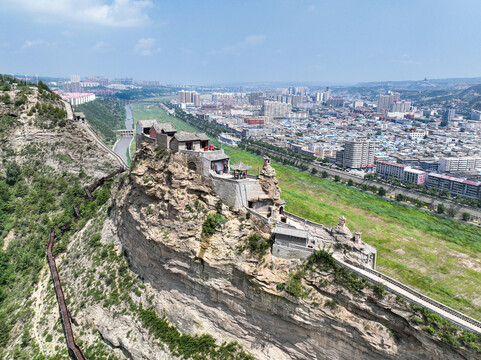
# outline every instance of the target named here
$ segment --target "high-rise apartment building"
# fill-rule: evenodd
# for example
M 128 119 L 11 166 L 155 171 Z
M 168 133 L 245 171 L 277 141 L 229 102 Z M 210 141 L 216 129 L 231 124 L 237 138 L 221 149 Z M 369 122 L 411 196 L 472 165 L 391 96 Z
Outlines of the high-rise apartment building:
M 252 92 L 249 96 L 249 103 L 252 105 L 257 105 L 255 106 L 263 105 L 263 103 L 266 99 L 266 98 L 262 92 Z
M 200 94 L 195 91 L 186 91 L 182 90 L 178 92 L 179 99 L 179 103 L 193 106 L 200 106 L 201 104 L 200 98 Z
M 80 82 L 80 76 L 78 75 L 71 75 L 70 77 L 70 81 L 73 82 Z
M 394 92 L 388 91 L 388 95 L 379 95 L 378 98 L 378 111 L 381 112 L 385 112 L 390 111 L 391 107 L 392 104 L 400 100 L 400 94 L 396 92 Z
M 355 140 L 353 141 L 349 141 L 344 144 L 344 150 L 340 151 L 336 159 L 339 163 L 345 167 L 358 169 L 363 168 L 374 167 L 374 158 L 376 147 L 376 142 L 368 140 Z
M 445 110 L 443 116 L 443 120 L 450 121 L 452 121 L 455 115 L 455 109 L 451 108 L 449 108 Z
M 264 101 L 263 108 L 263 115 L 268 118 L 283 117 L 287 116 L 291 109 L 291 105 L 287 103 L 284 103 L 276 101 Z
M 411 101 L 401 100 L 399 101 L 395 101 L 391 106 L 391 112 L 397 112 L 401 113 L 410 112 L 412 104 Z

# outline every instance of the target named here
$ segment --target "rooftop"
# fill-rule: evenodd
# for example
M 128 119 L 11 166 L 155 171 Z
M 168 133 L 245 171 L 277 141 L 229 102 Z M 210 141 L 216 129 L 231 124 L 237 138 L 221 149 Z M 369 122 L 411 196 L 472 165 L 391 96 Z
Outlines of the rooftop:
M 177 131 L 175 127 L 170 123 L 161 123 L 155 122 L 153 125 L 154 129 L 158 132 L 175 132 Z
M 157 120 L 139 120 L 138 123 L 140 127 L 144 128 L 148 128 L 152 127 L 156 122 L 157 124 Z
M 182 142 L 189 141 L 204 141 L 209 140 L 209 137 L 204 133 L 189 132 L 185 131 L 182 131 L 174 135 L 174 138 L 178 141 Z
M 297 229 L 290 227 L 284 226 L 277 224 L 276 225 L 272 233 L 275 234 L 290 236 L 301 238 L 307 238 L 308 236 L 309 231 L 307 230 Z
M 241 161 L 237 164 L 231 164 L 230 168 L 232 169 L 230 170 L 241 171 L 246 171 L 252 168 L 252 167 L 245 164 Z

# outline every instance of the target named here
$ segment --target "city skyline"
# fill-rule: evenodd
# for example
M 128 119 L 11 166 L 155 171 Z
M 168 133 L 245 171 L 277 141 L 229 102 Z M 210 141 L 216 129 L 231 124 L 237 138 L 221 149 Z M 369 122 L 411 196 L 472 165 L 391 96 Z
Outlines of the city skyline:
M 4 73 L 39 74 L 43 76 L 100 75 L 111 77 L 133 77 L 137 79 L 200 85 L 241 82 L 293 82 L 352 83 L 372 81 L 420 80 L 426 78 L 475 77 L 480 75 L 477 65 L 481 59 L 481 50 L 474 45 L 480 36 L 476 16 L 481 9 L 481 3 L 466 0 L 454 3 L 445 1 L 398 1 L 386 2 L 376 1 L 360 2 L 343 0 L 335 3 L 323 1 L 276 1 L 223 3 L 219 1 L 168 3 L 146 0 L 91 0 L 76 4 L 71 0 L 38 1 L 28 0 L 0 0 L 0 9 L 5 15 L 0 28 L 0 48 L 6 56 L 0 57 L 0 67 Z

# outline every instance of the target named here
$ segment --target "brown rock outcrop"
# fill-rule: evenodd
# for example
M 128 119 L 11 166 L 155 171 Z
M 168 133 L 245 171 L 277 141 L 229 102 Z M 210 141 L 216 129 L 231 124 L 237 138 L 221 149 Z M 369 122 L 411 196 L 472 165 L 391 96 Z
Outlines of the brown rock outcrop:
M 457 349 L 449 346 L 410 323 L 408 310 L 405 304 L 395 302 L 391 296 L 379 301 L 368 288 L 360 294 L 354 295 L 336 283 L 333 275 L 326 271 L 316 270 L 307 272 L 302 282 L 308 295 L 303 299 L 297 299 L 277 285 L 287 283 L 289 273 L 297 262 L 273 257 L 269 251 L 261 261 L 255 254 L 238 250 L 249 234 L 258 233 L 267 237 L 269 228 L 253 217 L 247 221 L 244 211 L 230 210 L 219 202 L 210 179 L 201 177 L 188 169 L 183 154 L 164 152 L 156 155 L 152 147 L 147 146 L 139 152 L 129 180 L 116 195 L 112 212 L 115 229 L 128 257 L 131 269 L 156 290 L 155 302 L 157 311 L 165 313 L 168 319 L 182 331 L 190 333 L 209 333 L 220 341 L 237 341 L 258 359 L 469 359 L 477 356 L 464 348 Z M 221 212 L 226 221 L 209 239 L 208 243 L 203 242 L 202 227 L 207 213 Z M 273 179 L 267 166 L 264 178 Z M 204 255 L 199 259 L 201 248 Z

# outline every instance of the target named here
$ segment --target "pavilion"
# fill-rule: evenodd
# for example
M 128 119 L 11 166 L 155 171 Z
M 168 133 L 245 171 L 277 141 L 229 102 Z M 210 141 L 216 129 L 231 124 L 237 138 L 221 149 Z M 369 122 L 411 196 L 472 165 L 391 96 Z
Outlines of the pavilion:
M 234 178 L 237 179 L 242 179 L 247 177 L 247 171 L 252 168 L 252 167 L 245 164 L 241 161 L 237 164 L 231 164 L 231 166 L 230 167 L 233 172 Z

